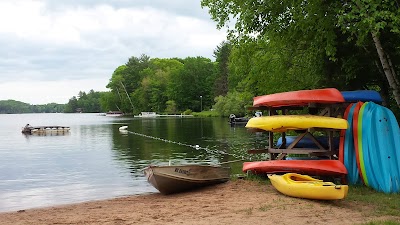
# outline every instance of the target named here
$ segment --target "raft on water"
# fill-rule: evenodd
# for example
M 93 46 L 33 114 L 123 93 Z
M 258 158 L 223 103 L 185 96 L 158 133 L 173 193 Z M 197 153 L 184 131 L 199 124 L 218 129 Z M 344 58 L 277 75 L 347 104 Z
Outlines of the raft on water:
M 68 132 L 70 131 L 70 127 L 66 126 L 30 126 L 29 124 L 22 128 L 22 133 L 27 134 L 46 133 L 61 133 Z

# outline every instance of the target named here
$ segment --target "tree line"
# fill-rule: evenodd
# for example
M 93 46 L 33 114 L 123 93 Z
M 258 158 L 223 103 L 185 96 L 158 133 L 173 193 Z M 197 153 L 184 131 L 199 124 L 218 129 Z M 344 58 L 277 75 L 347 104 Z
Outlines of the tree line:
M 49 103 L 50 104 L 37 105 L 33 105 L 18 101 L 12 100 L 0 100 L 0 114 L 12 114 L 33 113 L 57 113 L 64 112 L 65 104 Z

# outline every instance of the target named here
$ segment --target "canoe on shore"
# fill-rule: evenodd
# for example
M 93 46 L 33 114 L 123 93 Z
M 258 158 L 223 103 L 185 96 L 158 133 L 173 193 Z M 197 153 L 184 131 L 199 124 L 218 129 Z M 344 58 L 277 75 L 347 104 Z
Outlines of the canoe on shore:
M 325 200 L 336 200 L 343 199 L 347 196 L 348 190 L 348 185 L 338 185 L 331 182 L 325 182 L 322 180 L 316 179 L 309 176 L 293 173 L 288 173 L 283 175 L 270 175 L 268 176 L 272 184 L 277 190 L 283 194 L 293 197 L 310 199 Z
M 163 194 L 169 194 L 187 191 L 198 188 L 221 183 L 228 181 L 230 177 L 230 168 L 216 165 L 200 165 L 195 164 L 191 165 L 182 165 L 160 166 L 150 166 L 144 169 L 144 173 L 147 178 L 148 182 L 154 186 L 158 190 Z

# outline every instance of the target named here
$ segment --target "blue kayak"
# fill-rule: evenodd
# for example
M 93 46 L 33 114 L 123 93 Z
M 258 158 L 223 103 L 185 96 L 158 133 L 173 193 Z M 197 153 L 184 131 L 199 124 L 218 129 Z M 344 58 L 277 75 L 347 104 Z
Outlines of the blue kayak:
M 312 139 L 306 136 L 300 140 L 294 147 L 299 148 L 318 148 L 318 147 L 312 140 Z M 316 137 L 317 141 L 325 148 L 329 148 L 328 137 L 322 136 L 320 137 Z M 292 143 L 293 143 L 297 136 L 286 136 L 286 146 L 288 146 Z M 339 137 L 334 137 L 333 141 L 334 147 L 334 149 L 338 149 L 339 145 L 339 141 L 340 141 Z M 283 145 L 282 144 L 282 137 L 280 137 L 277 142 L 277 146 Z
M 359 101 L 364 102 L 368 102 L 368 101 L 376 103 L 381 104 L 383 100 L 378 92 L 373 90 L 359 90 L 355 91 L 342 91 L 341 93 L 346 102 L 357 102 Z

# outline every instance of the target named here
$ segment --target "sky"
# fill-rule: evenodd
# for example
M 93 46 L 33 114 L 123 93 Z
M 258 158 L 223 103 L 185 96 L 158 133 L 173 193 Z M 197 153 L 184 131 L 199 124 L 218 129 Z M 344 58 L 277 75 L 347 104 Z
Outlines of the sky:
M 215 22 L 211 20 L 206 8 L 201 8 L 200 0 L 0 0 L 0 100 L 6 100 L 11 99 L 31 104 L 40 104 L 55 103 L 66 104 L 70 98 L 78 95 L 79 91 L 109 91 L 106 87 L 114 71 L 117 67 L 126 63 L 130 57 L 145 54 L 153 58 L 168 58 L 177 57 L 181 58 L 201 56 L 214 60 L 213 51 L 222 41 L 226 40 L 226 31 L 217 29 Z

